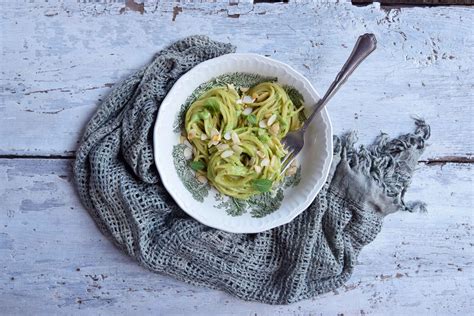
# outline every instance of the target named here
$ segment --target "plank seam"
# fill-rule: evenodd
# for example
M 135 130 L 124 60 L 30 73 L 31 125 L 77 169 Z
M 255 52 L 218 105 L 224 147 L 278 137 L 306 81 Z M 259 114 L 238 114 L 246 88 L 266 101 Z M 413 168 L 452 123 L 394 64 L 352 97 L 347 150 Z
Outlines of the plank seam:
M 0 159 L 17 159 L 21 160 L 30 159 L 35 160 L 33 159 L 53 160 L 63 160 L 74 159 L 76 155 L 20 155 L 8 154 L 6 155 L 0 155 Z

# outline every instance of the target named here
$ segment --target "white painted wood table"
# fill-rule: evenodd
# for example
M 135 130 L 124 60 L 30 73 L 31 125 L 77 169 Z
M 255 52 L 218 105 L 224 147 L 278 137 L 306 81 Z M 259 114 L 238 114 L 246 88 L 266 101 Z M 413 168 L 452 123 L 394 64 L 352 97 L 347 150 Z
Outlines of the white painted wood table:
M 133 1 L 51 0 L 1 1 L 0 153 L 0 315 L 82 314 L 235 315 L 425 315 L 470 314 L 474 313 L 473 280 L 473 154 L 474 10 L 466 7 L 448 7 L 385 9 L 376 4 L 358 8 L 346 2 L 294 2 L 277 4 L 230 1 L 148 1 L 143 5 Z M 361 253 L 354 275 L 346 285 L 334 292 L 287 306 L 274 306 L 238 300 L 222 292 L 191 286 L 145 270 L 117 250 L 98 230 L 76 196 L 71 179 L 71 162 L 84 125 L 113 84 L 147 62 L 155 52 L 175 40 L 196 33 L 206 34 L 217 40 L 235 43 L 239 51 L 260 53 L 290 64 L 310 79 L 317 89 L 324 91 L 348 55 L 357 36 L 368 31 L 376 34 L 379 48 L 357 71 L 331 102 L 329 109 L 336 134 L 352 128 L 358 130 L 361 143 L 368 143 L 381 130 L 393 135 L 413 130 L 412 115 L 424 117 L 433 127 L 430 144 L 420 163 L 406 199 L 422 199 L 430 205 L 428 214 L 397 213 L 388 217 L 378 238 Z

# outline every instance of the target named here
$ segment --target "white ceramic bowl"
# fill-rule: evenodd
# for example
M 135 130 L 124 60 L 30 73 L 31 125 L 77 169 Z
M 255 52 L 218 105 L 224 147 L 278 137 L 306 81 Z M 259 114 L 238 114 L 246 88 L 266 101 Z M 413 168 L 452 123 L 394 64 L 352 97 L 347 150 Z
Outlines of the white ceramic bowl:
M 208 186 L 209 194 L 200 201 L 195 198 L 178 175 L 177 169 L 173 160 L 173 150 L 179 142 L 180 134 L 174 130 L 173 124 L 177 117 L 181 107 L 198 86 L 220 75 L 237 72 L 250 73 L 266 76 L 277 77 L 279 83 L 292 86 L 304 96 L 305 112 L 309 113 L 311 108 L 319 99 L 319 95 L 308 80 L 291 67 L 281 62 L 256 54 L 245 54 L 237 53 L 226 55 L 203 62 L 192 69 L 180 78 L 174 85 L 162 103 L 160 107 L 154 130 L 154 150 L 155 162 L 163 183 L 165 187 L 180 207 L 191 216 L 205 225 L 233 233 L 255 233 L 267 230 L 288 223 L 306 209 L 314 199 L 326 181 L 332 159 L 332 129 L 329 117 L 326 109 L 316 116 L 305 135 L 305 145 L 298 158 L 301 169 L 301 179 L 298 185 L 284 189 L 283 199 L 278 209 L 264 217 L 256 218 L 249 212 L 239 216 L 231 216 L 224 209 L 217 207 L 222 201 L 216 198 L 217 190 Z

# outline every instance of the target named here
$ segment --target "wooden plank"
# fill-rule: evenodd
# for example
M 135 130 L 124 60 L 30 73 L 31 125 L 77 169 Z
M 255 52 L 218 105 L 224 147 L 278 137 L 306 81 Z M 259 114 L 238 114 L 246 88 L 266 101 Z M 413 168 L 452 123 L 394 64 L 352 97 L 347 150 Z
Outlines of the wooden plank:
M 378 2 L 384 6 L 401 6 L 399 5 L 408 6 L 434 6 L 439 5 L 443 6 L 454 5 L 461 5 L 465 6 L 474 4 L 472 0 L 382 0 L 378 1 L 366 0 L 351 0 L 352 4 L 357 5 L 366 5 L 370 4 L 374 2 Z
M 253 4 L 249 1 L 212 3 L 147 1 L 143 7 L 134 5 L 129 1 L 105 2 L 87 1 L 3 1 L 0 21 L 2 56 L 0 62 L 0 155 L 72 155 L 84 125 L 95 109 L 98 102 L 106 96 L 112 85 L 148 61 L 156 51 L 175 40 L 196 33 L 208 34 L 215 39 L 234 43 L 240 52 L 260 53 L 288 63 L 308 77 L 320 92 L 325 90 L 348 55 L 358 35 L 365 32 L 374 32 L 378 38 L 379 48 L 336 95 L 329 106 L 335 133 L 350 129 L 359 129 L 361 138 L 366 142 L 381 130 L 394 134 L 412 130 L 411 115 L 422 116 L 432 124 L 433 136 L 425 157 L 448 160 L 452 156 L 469 159 L 473 151 L 473 101 L 471 93 L 474 80 L 474 55 L 466 48 L 474 46 L 474 36 L 468 21 L 473 18 L 470 8 L 415 8 L 385 11 L 376 4 L 361 8 L 345 3 L 316 2 L 303 5 L 298 3 L 280 4 Z
M 408 194 L 408 199 L 422 199 L 429 203 L 429 214 L 396 213 L 388 217 L 380 234 L 375 241 L 363 250 L 353 276 L 345 286 L 333 293 L 286 306 L 275 306 L 241 301 L 221 292 L 187 285 L 164 276 L 147 271 L 118 251 L 98 230 L 77 199 L 71 181 L 71 166 L 68 160 L 14 159 L 0 159 L 0 197 L 2 204 L 0 220 L 0 305 L 4 314 L 71 314 L 79 312 L 104 315 L 150 313 L 161 315 L 341 315 L 428 315 L 468 315 L 473 309 L 473 262 L 472 257 L 474 241 L 472 237 L 473 213 L 473 170 L 470 164 L 420 165 Z

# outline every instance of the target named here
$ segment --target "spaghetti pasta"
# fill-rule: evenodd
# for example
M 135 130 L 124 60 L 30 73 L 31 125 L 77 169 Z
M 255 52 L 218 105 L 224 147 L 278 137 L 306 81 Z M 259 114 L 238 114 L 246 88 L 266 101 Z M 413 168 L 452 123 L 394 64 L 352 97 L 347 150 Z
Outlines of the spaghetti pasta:
M 281 160 L 286 154 L 281 142 L 282 138 L 290 131 L 298 129 L 302 124 L 299 113 L 304 108 L 295 106 L 282 86 L 273 82 L 263 82 L 249 89 L 243 87 L 237 88 L 232 85 L 214 87 L 204 93 L 195 101 L 191 104 L 185 115 L 185 130 L 189 141 L 193 146 L 194 156 L 190 165 L 201 177 L 205 176 L 212 185 L 220 192 L 235 198 L 246 199 L 253 195 L 268 191 L 281 180 Z

